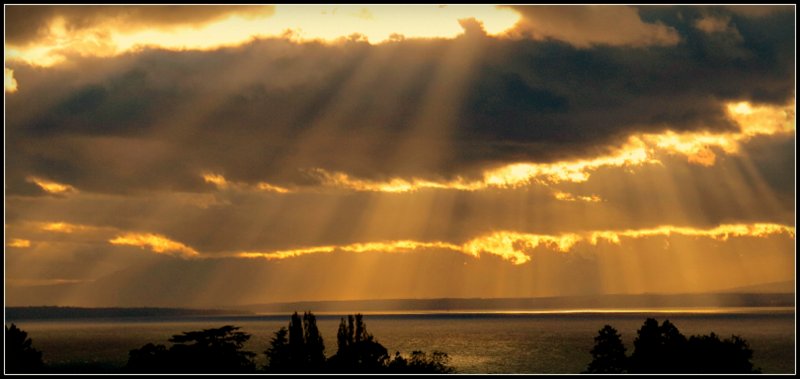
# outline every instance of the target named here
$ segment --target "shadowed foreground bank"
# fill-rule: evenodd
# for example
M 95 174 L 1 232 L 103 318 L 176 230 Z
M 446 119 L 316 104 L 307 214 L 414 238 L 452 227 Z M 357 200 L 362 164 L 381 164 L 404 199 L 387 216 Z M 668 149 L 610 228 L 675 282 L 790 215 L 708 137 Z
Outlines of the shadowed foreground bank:
M 337 340 L 336 346 L 328 350 L 327 358 L 315 315 L 308 313 L 302 317 L 296 314 L 291 317 L 287 328 L 274 324 L 256 333 L 254 339 L 234 326 L 227 325 L 221 328 L 200 330 L 195 326 L 183 330 L 198 330 L 171 337 L 171 347 L 145 342 L 160 340 L 159 333 L 150 334 L 152 338 L 140 338 L 132 344 L 143 348 L 130 350 L 129 343 L 120 345 L 122 356 L 129 356 L 117 363 L 106 362 L 98 355 L 86 352 L 76 355 L 73 362 L 55 359 L 47 353 L 63 345 L 44 344 L 47 365 L 30 371 L 58 373 L 188 372 L 229 373 L 242 372 L 256 373 L 277 372 L 370 372 L 381 373 L 404 372 L 448 372 L 448 356 L 443 353 L 425 354 L 417 351 L 409 356 L 389 355 L 384 347 L 368 332 L 362 317 L 354 316 L 339 319 L 338 328 L 333 320 L 322 323 L 327 341 Z M 659 348 L 668 340 L 700 341 L 704 337 L 706 343 L 701 352 L 687 357 L 697 357 L 727 343 L 714 335 L 685 338 L 668 320 L 660 328 L 655 320 L 647 319 L 633 344 L 637 351 L 632 355 L 652 359 L 639 359 L 651 364 L 632 368 L 618 333 L 610 325 L 602 329 L 590 354 L 590 334 L 586 334 L 573 357 L 579 367 L 558 372 L 578 372 L 593 357 L 588 372 L 750 372 L 730 368 L 735 359 L 718 354 L 717 368 L 692 370 L 678 369 L 681 357 Z M 556 372 L 538 369 L 543 361 L 553 357 L 518 338 L 504 353 L 510 363 L 523 359 L 530 362 L 529 368 L 507 366 L 504 372 Z M 410 328 L 436 339 L 433 329 L 441 327 L 417 322 L 412 318 L 391 321 L 396 328 Z M 390 343 L 407 352 L 417 348 L 402 341 L 429 344 L 406 333 L 402 339 L 389 338 Z M 18 346 L 6 346 L 8 363 L 12 351 L 26 348 L 36 354 L 29 338 L 19 339 Z M 476 330 L 457 322 L 448 334 L 459 330 L 471 339 L 476 336 Z M 459 357 L 470 353 L 453 345 L 432 343 L 440 349 L 448 351 L 456 349 Z M 516 324 L 511 329 L 535 339 L 526 325 Z M 479 334 L 498 332 L 486 321 L 475 324 L 485 331 Z M 741 340 L 744 352 L 750 351 L 745 360 L 751 369 L 749 358 L 752 354 L 743 339 L 734 338 L 729 341 Z M 488 367 L 464 372 L 497 372 Z M 709 329 L 688 327 L 694 333 L 703 333 Z M 775 354 L 772 350 L 759 348 L 759 354 Z M 128 329 L 117 326 L 118 333 L 123 337 Z M 634 323 L 623 330 L 635 330 L 632 326 L 642 323 L 631 319 Z M 139 335 L 142 331 L 135 328 L 127 332 Z M 7 362 L 7 372 L 25 372 L 14 370 Z M 737 329 L 723 328 L 728 333 L 736 333 Z M 260 354 L 244 351 L 245 346 Z M 15 339 L 7 338 L 7 344 Z M 37 355 L 41 363 L 41 351 Z

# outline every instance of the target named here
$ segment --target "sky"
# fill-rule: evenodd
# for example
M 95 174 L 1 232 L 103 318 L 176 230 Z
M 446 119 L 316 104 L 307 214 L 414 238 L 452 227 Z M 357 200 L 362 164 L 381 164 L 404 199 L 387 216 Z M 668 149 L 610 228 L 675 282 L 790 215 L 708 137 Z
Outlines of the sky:
M 706 292 L 795 280 L 795 231 L 795 6 L 409 6 L 327 5 L 305 6 L 6 6 L 4 75 L 5 193 L 5 305 L 140 306 L 212 307 L 290 301 L 464 297 L 473 298 Z

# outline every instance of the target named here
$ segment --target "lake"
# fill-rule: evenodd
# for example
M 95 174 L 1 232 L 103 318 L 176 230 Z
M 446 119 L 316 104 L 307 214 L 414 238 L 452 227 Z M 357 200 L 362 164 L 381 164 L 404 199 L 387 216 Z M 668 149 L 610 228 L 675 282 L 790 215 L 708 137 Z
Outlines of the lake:
M 600 312 L 491 312 L 367 314 L 364 318 L 368 331 L 393 354 L 397 351 L 407 354 L 414 350 L 447 352 L 457 373 L 580 373 L 592 359 L 589 353 L 599 329 L 608 324 L 619 330 L 630 355 L 636 333 L 648 316 L 661 322 L 668 318 L 685 335 L 716 333 L 724 339 L 735 333 L 747 340 L 754 351 L 753 363 L 767 373 L 795 373 L 795 311 L 790 309 L 754 309 Z M 264 352 L 274 332 L 289 323 L 289 314 L 244 316 L 206 316 L 151 319 L 14 320 L 18 327 L 28 332 L 34 347 L 42 351 L 45 363 L 60 367 L 111 367 L 125 365 L 130 350 L 150 342 L 170 345 L 167 341 L 173 334 L 228 325 L 241 326 L 241 330 L 252 335 L 245 349 L 258 353 L 257 364 L 265 364 Z M 335 354 L 337 329 L 340 315 L 318 314 L 318 325 L 325 342 L 327 355 Z

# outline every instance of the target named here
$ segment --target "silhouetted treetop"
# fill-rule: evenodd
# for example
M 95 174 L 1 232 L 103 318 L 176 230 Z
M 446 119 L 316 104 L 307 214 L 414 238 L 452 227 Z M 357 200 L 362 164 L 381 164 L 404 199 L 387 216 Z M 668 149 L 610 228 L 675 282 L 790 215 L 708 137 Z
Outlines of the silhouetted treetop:
M 269 373 L 450 373 L 454 370 L 449 365 L 449 358 L 446 353 L 435 351 L 430 355 L 416 350 L 407 358 L 397 353 L 391 361 L 387 351 L 368 331 L 361 314 L 351 315 L 341 319 L 337 337 L 337 352 L 326 360 L 324 342 L 318 327 L 316 317 L 310 312 L 305 312 L 302 317 L 294 311 L 287 327 L 282 327 L 275 332 L 264 352 L 267 362 L 262 371 Z M 169 340 L 172 344 L 168 349 L 165 345 L 149 343 L 129 352 L 129 359 L 125 369 L 131 373 L 255 373 L 254 353 L 242 350 L 251 336 L 230 325 L 223 327 L 186 332 L 172 336 Z
M 754 368 L 751 359 L 753 353 L 746 341 L 737 336 L 721 341 L 715 334 L 694 336 L 687 339 L 670 320 L 665 320 L 660 326 L 655 319 L 648 318 L 637 332 L 637 336 L 634 342 L 634 350 L 630 357 L 625 356 L 625 349 L 619 336 L 613 328 L 608 325 L 601 329 L 595 340 L 595 345 L 591 352 L 593 359 L 586 370 L 590 373 L 756 373 L 761 371 Z
M 337 342 L 338 348 L 336 354 L 329 359 L 329 366 L 334 372 L 353 373 L 376 373 L 385 371 L 389 360 L 388 350 L 374 339 L 367 329 L 361 314 L 347 315 L 347 321 L 342 317 L 337 334 Z
M 141 348 L 130 351 L 127 369 L 133 372 L 148 373 L 240 373 L 253 372 L 255 368 L 254 360 L 255 353 L 241 350 L 251 335 L 239 331 L 239 327 L 227 325 L 220 328 L 206 329 L 199 331 L 185 332 L 168 339 L 174 344 L 168 349 L 163 345 L 147 344 Z
M 341 319 L 337 332 L 337 352 L 326 360 L 324 353 L 324 344 L 316 324 L 316 317 L 310 312 L 306 312 L 301 320 L 296 311 L 291 317 L 288 328 L 283 327 L 276 331 L 266 352 L 267 364 L 265 371 L 272 373 L 303 373 L 316 372 L 339 373 L 450 373 L 454 371 L 449 365 L 449 356 L 445 353 L 436 351 L 429 355 L 420 351 L 414 351 L 408 359 L 397 353 L 391 361 L 387 349 L 376 340 L 369 332 L 361 314 L 349 315 Z
M 595 337 L 595 345 L 591 351 L 593 359 L 586 372 L 604 374 L 622 373 L 626 370 L 627 364 L 626 349 L 617 330 L 609 325 L 605 325 L 599 332 L 597 337 Z
M 324 351 L 324 343 L 316 324 L 316 317 L 310 312 L 305 312 L 302 320 L 296 311 L 291 317 L 288 328 L 279 328 L 270 342 L 270 346 L 265 352 L 267 359 L 266 371 L 279 373 L 296 372 L 322 372 L 326 363 Z
M 206 329 L 199 331 L 185 332 L 179 335 L 175 335 L 168 340 L 171 342 L 181 344 L 191 343 L 197 346 L 212 347 L 229 345 L 237 348 L 242 348 L 244 344 L 251 336 L 246 333 L 236 331 L 241 328 L 228 325 L 219 328 Z
M 35 373 L 40 372 L 45 368 L 42 359 L 42 352 L 32 347 L 32 339 L 28 338 L 28 333 L 20 329 L 13 323 L 9 326 L 5 326 L 5 368 L 8 373 Z

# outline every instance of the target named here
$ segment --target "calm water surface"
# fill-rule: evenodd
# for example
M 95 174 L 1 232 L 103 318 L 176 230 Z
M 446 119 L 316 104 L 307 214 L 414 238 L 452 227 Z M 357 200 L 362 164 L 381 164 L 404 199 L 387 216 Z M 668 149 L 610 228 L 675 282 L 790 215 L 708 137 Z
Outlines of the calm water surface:
M 647 317 L 654 317 L 660 322 L 667 318 L 676 325 L 684 335 L 716 333 L 724 338 L 736 333 L 746 339 L 754 351 L 753 362 L 766 373 L 795 373 L 795 313 L 791 309 L 787 311 L 762 311 L 715 313 L 572 313 L 512 314 L 506 313 L 365 315 L 366 328 L 393 354 L 396 350 L 406 354 L 414 350 L 447 352 L 451 358 L 451 363 L 459 373 L 577 373 L 583 370 L 591 359 L 589 352 L 593 345 L 593 338 L 604 324 L 610 324 L 620 332 L 629 354 L 637 331 Z M 15 321 L 18 326 L 29 333 L 36 348 L 44 352 L 44 359 L 51 365 L 87 364 L 119 367 L 126 363 L 129 350 L 140 347 L 149 342 L 166 344 L 173 334 L 231 324 L 252 335 L 245 348 L 258 354 L 258 365 L 266 363 L 263 353 L 274 332 L 289 321 L 289 315 L 274 316 L 204 317 L 173 319 L 125 320 Z M 318 324 L 327 347 L 326 354 L 331 356 L 335 351 L 339 315 L 318 315 Z

